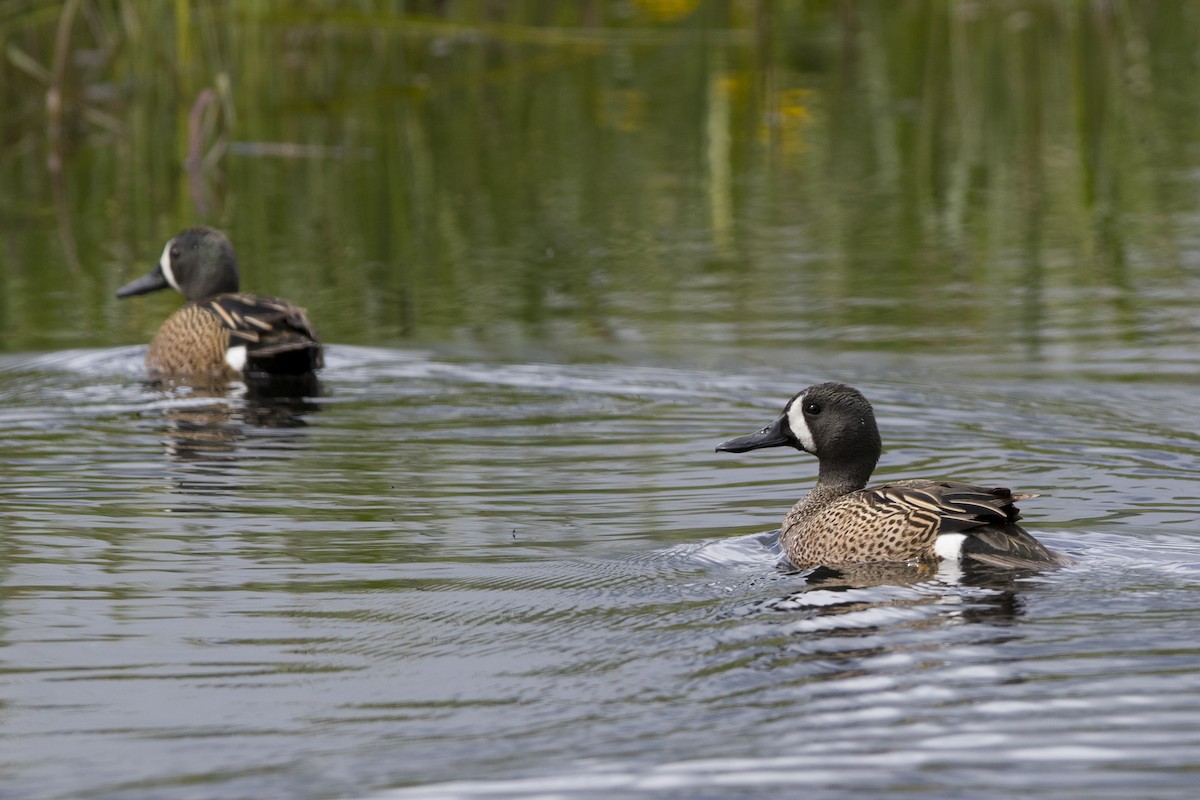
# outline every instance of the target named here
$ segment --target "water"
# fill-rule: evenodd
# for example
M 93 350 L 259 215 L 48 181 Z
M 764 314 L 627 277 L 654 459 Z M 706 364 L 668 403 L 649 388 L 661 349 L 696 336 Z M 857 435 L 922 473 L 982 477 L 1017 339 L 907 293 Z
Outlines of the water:
M 250 4 L 129 2 L 39 4 L 0 17 L 0 587 L 0 799 L 104 800 L 676 797 L 1194 797 L 1200 765 L 1200 436 L 1197 432 L 1200 155 L 1195 146 L 1199 21 L 1193 4 L 744 4 L 689 0 L 565 3 Z M 1037 575 L 891 571 L 821 579 L 780 568 L 777 525 L 817 472 L 811 456 L 779 451 L 715 454 L 717 442 L 761 428 L 805 384 L 849 381 L 875 402 L 886 449 L 877 479 L 948 476 L 1040 494 L 1021 506 L 1031 532 L 1075 564 Z M 226 228 L 238 250 L 245 289 L 301 302 L 330 348 L 317 396 L 289 403 L 245 392 L 161 392 L 142 384 L 142 349 L 179 297 L 113 298 L 115 288 L 148 270 L 171 235 L 198 222 Z
M 161 393 L 139 384 L 139 347 L 0 360 L 5 439 L 2 687 L 5 796 L 127 798 L 756 796 L 877 794 L 1191 797 L 1200 744 L 1200 663 L 1196 499 L 1200 492 L 1190 387 L 1167 372 L 1156 383 L 973 376 L 952 364 L 937 380 L 897 379 L 886 359 L 859 370 L 878 410 L 887 450 L 880 476 L 943 474 L 985 478 L 1045 494 L 1024 506 L 1031 530 L 1077 564 L 1042 575 L 981 583 L 953 571 L 862 586 L 812 583 L 781 568 L 773 527 L 816 470 L 800 453 L 714 454 L 715 442 L 763 424 L 807 375 L 762 365 L 737 374 L 693 368 L 473 361 L 429 352 L 331 346 L 323 396 L 291 409 L 244 396 L 238 386 L 218 399 Z

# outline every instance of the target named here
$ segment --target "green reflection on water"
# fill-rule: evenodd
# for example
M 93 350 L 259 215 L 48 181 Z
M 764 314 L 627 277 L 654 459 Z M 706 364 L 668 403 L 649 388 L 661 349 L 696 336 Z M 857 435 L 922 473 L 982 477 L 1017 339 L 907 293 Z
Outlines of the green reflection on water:
M 3 40 L 0 195 L 0 346 L 12 351 L 143 342 L 179 299 L 165 296 L 117 303 L 114 288 L 150 265 L 171 233 L 199 221 L 228 229 L 239 249 L 247 288 L 307 304 L 327 341 L 360 343 L 454 343 L 501 348 L 698 350 L 715 342 L 989 352 L 1001 348 L 1037 358 L 1049 340 L 1085 350 L 1101 343 L 1173 341 L 1191 312 L 1175 307 L 1197 281 L 1185 258 L 1195 193 L 1199 8 L 1186 4 L 1024 2 L 865 4 L 643 0 L 631 3 L 232 3 L 71 0 L 10 6 L 0 19 Z

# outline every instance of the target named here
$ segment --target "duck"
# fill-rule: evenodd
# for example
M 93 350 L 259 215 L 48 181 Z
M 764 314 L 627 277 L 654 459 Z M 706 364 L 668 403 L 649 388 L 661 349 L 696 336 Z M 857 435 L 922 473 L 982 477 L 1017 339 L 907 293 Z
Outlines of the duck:
M 818 479 L 813 489 L 792 507 L 781 525 L 781 549 L 794 568 L 835 567 L 872 563 L 956 561 L 965 566 L 1036 570 L 1070 563 L 1068 558 L 1051 552 L 1018 524 L 1020 514 L 1016 503 L 1038 496 L 949 480 L 924 479 L 902 480 L 866 487 L 883 451 L 872 405 L 859 390 L 842 383 L 829 382 L 812 385 L 792 396 L 777 419 L 757 432 L 723 441 L 716 451 L 738 453 L 785 445 L 818 457 Z
M 217 229 L 202 226 L 183 229 L 167 242 L 157 263 L 149 274 L 125 284 L 115 294 L 121 299 L 171 288 L 182 294 L 186 303 L 163 322 L 148 346 L 144 365 L 151 380 L 226 382 L 239 379 L 310 375 L 323 366 L 322 345 L 303 308 L 278 298 L 241 293 L 237 259 L 230 238 Z

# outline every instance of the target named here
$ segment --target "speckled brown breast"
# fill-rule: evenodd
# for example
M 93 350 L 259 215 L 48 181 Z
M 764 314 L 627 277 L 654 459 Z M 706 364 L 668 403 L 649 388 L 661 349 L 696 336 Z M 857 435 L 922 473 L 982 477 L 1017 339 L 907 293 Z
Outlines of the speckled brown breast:
M 863 493 L 857 492 L 837 499 L 816 509 L 805 509 L 805 501 L 798 502 L 785 519 L 782 528 L 782 544 L 789 561 L 797 567 L 848 564 L 867 562 L 892 562 L 935 558 L 934 545 L 940 525 L 940 516 L 932 511 L 900 505 L 885 506 L 870 502 Z
M 216 380 L 231 380 L 239 375 L 225 361 L 230 342 L 230 332 L 212 313 L 193 303 L 188 303 L 169 317 L 159 329 L 150 344 L 145 361 L 147 370 L 151 378 L 185 375 Z

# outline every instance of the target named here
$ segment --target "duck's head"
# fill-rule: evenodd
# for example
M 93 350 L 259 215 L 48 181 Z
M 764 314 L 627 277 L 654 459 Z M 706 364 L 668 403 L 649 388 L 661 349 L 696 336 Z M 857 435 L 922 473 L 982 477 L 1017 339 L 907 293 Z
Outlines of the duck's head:
M 762 448 L 786 445 L 817 456 L 823 465 L 856 465 L 855 473 L 867 467 L 867 473 L 873 470 L 881 453 L 880 437 L 871 405 L 859 391 L 845 384 L 830 382 L 813 385 L 798 393 L 789 400 L 780 416 L 758 432 L 724 441 L 716 447 L 717 451 L 739 453 Z
M 121 287 L 115 295 L 120 298 L 144 294 L 170 287 L 176 289 L 189 301 L 197 301 L 223 293 L 237 292 L 239 288 L 239 272 L 232 244 L 222 232 L 208 227 L 196 227 L 184 230 L 168 241 L 158 262 L 150 273 Z

